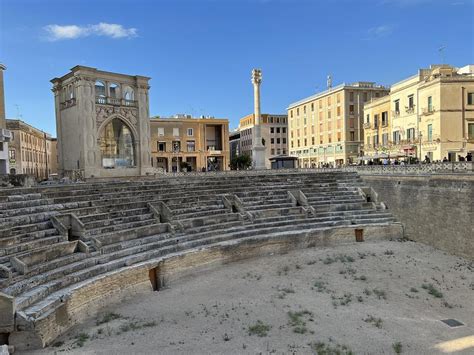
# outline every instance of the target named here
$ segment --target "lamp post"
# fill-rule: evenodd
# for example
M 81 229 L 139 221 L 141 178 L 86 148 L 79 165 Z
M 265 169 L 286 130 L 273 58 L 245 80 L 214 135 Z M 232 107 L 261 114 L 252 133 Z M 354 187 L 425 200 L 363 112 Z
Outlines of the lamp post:
M 421 164 L 422 160 L 422 135 L 423 137 L 421 130 L 419 132 L 419 145 L 420 151 L 419 155 L 420 157 L 419 164 Z
M 179 153 L 179 143 L 177 142 L 173 142 L 173 152 L 175 156 L 176 160 L 176 172 L 179 172 L 179 161 L 178 157 Z

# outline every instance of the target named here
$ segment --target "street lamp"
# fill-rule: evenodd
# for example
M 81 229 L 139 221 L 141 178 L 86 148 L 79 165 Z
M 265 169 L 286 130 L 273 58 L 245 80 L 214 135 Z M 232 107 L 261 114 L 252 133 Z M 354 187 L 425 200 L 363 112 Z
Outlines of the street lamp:
M 179 172 L 179 160 L 178 158 L 180 146 L 179 148 L 179 142 L 173 142 L 173 152 L 175 156 L 176 160 L 176 172 Z
M 422 160 L 422 135 L 423 137 L 421 130 L 419 132 L 419 143 L 420 153 L 419 164 L 421 164 Z

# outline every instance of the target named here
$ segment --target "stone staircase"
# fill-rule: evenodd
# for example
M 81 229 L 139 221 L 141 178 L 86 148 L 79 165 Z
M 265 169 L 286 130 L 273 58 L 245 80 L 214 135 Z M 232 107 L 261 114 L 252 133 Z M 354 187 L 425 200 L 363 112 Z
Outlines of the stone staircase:
M 60 327 L 48 334 L 41 333 L 39 324 L 54 315 L 63 306 L 65 301 L 100 278 L 112 277 L 132 266 L 139 266 L 167 256 L 250 240 L 264 240 L 275 237 L 294 238 L 305 236 L 315 232 L 343 228 L 349 229 L 374 227 L 381 228 L 399 225 L 388 211 L 374 198 L 368 197 L 366 188 L 356 173 L 304 173 L 281 172 L 255 175 L 238 175 L 224 174 L 216 176 L 165 178 L 151 180 L 121 181 L 7 190 L 0 190 L 0 291 L 7 297 L 12 297 L 16 311 L 12 334 L 17 334 L 19 330 L 36 330 L 43 346 L 51 341 L 65 329 Z

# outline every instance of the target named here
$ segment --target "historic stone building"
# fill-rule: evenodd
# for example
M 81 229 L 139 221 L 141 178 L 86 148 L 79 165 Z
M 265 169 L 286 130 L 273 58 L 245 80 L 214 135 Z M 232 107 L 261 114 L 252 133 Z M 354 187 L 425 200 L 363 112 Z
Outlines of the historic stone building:
M 270 159 L 276 156 L 288 154 L 288 119 L 287 115 L 271 114 L 261 114 L 260 124 L 261 128 L 261 135 L 265 148 L 265 166 L 268 170 L 271 166 Z M 241 154 L 252 156 L 252 151 L 255 122 L 255 114 L 250 114 L 240 119 L 239 125 L 241 148 Z
M 391 157 L 400 156 L 409 156 L 423 160 L 427 157 L 432 161 L 439 161 L 445 158 L 450 161 L 458 161 L 460 157 L 465 157 L 469 152 L 474 153 L 474 66 L 468 66 L 458 69 L 449 65 L 433 65 L 429 68 L 419 70 L 417 74 L 392 85 L 389 97 L 380 98 L 365 105 L 364 133 L 365 137 L 363 150 L 367 157 L 374 156 L 380 156 L 381 152 L 388 153 Z
M 9 173 L 9 151 L 8 144 L 11 138 L 11 133 L 6 129 L 5 110 L 4 89 L 3 76 L 3 72 L 6 68 L 4 65 L 0 64 L 0 175 Z
M 58 145 L 59 170 L 60 174 L 78 177 L 111 177 L 144 175 L 151 172 L 150 135 L 148 83 L 150 78 L 142 76 L 133 76 L 108 72 L 85 66 L 75 66 L 68 74 L 52 80 L 55 102 Z
M 227 119 L 207 118 L 193 118 L 188 115 L 177 115 L 170 118 L 163 118 L 155 117 L 150 119 L 152 145 L 151 150 L 152 157 L 151 162 L 153 168 L 168 172 L 174 172 L 186 170 L 195 171 L 204 171 L 227 170 L 230 162 L 229 157 L 229 123 Z
M 11 133 L 11 141 L 9 147 L 10 174 L 25 174 L 35 176 L 38 180 L 47 179 L 52 174 L 57 174 L 57 164 L 53 165 L 53 161 L 57 161 L 55 150 L 55 144 L 50 134 L 44 132 L 20 120 L 14 119 L 7 119 L 7 127 Z
M 315 167 L 325 164 L 338 165 L 356 162 L 363 142 L 363 104 L 371 99 L 387 95 L 389 91 L 386 87 L 370 82 L 358 82 L 353 84 L 342 84 L 289 105 L 288 110 L 290 137 L 290 154 L 299 157 L 299 167 Z

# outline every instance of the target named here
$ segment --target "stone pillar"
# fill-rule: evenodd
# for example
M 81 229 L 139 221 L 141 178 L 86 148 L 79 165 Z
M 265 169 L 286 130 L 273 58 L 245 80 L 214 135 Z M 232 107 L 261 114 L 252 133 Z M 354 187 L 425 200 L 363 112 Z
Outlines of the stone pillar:
M 5 129 L 6 127 L 5 104 L 4 95 L 4 88 L 3 71 L 6 70 L 6 66 L 2 64 L 0 64 L 0 129 Z
M 252 83 L 254 87 L 254 117 L 255 121 L 253 129 L 252 150 L 252 162 L 253 168 L 258 170 L 266 168 L 265 159 L 265 153 L 266 147 L 262 144 L 261 125 L 260 95 L 260 86 L 262 79 L 262 74 L 260 69 L 253 69 L 252 74 Z M 266 142 L 267 144 L 270 142 Z

